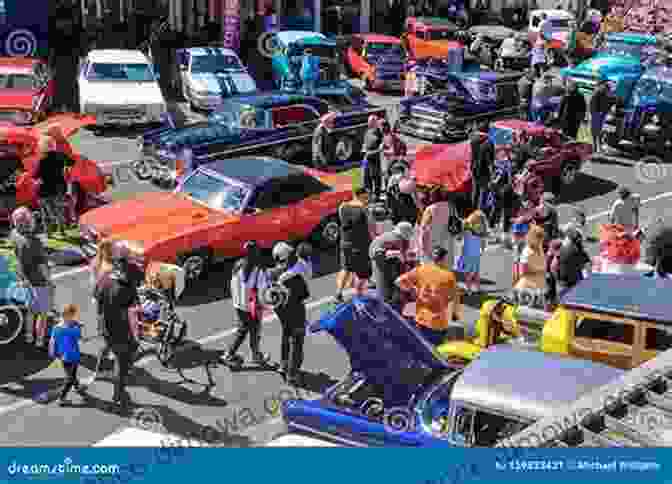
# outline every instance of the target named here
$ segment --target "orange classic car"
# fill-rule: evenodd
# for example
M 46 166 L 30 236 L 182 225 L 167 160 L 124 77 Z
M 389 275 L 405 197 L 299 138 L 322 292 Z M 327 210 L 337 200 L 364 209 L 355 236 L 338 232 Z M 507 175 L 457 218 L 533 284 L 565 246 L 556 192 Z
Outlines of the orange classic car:
M 25 125 L 45 119 L 52 106 L 52 101 L 55 90 L 55 80 L 50 74 L 46 63 L 40 59 L 28 58 L 2 57 L 0 61 L 0 120 L 7 121 L 17 125 Z
M 449 55 L 456 47 L 458 28 L 455 24 L 447 20 L 438 18 L 420 18 L 412 17 L 406 20 L 406 31 L 402 37 L 402 44 L 409 54 L 411 58 L 419 59 L 428 58 L 434 58 L 447 59 Z
M 337 211 L 340 204 L 352 198 L 352 180 L 349 175 L 329 174 L 297 166 L 273 158 L 250 157 L 215 161 L 201 166 L 184 180 L 173 193 L 152 192 L 90 211 L 81 217 L 80 224 L 83 239 L 87 241 L 87 253 L 100 238 L 108 238 L 127 249 L 134 265 L 143 269 L 151 260 L 176 264 L 183 267 L 187 281 L 201 277 L 214 261 L 235 259 L 244 255 L 243 245 L 249 240 L 256 240 L 262 248 L 271 248 L 276 241 L 314 239 L 318 244 L 330 246 L 338 243 L 339 231 Z
M 404 71 L 404 52 L 399 39 L 391 36 L 376 34 L 357 34 L 352 37 L 351 44 L 346 53 L 346 58 L 350 71 L 357 77 L 363 79 L 366 89 L 379 88 L 387 88 L 391 90 L 401 90 Z

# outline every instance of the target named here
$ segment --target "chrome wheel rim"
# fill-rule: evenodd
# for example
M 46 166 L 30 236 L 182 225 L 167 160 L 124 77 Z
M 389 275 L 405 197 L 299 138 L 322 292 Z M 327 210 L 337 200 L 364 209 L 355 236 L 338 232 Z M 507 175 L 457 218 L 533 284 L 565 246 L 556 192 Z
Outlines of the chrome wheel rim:
M 135 162 L 133 167 L 136 174 L 141 180 L 145 180 L 151 178 L 152 174 L 152 169 L 149 162 L 144 159 Z
M 205 260 L 202 256 L 194 255 L 189 257 L 184 261 L 183 268 L 187 279 L 192 280 L 197 279 L 203 272 L 205 264 Z
M 347 138 L 338 141 L 335 150 L 336 159 L 340 162 L 342 162 L 350 160 L 353 154 L 353 144 L 351 140 Z
M 23 327 L 23 319 L 20 312 L 12 306 L 6 308 L 0 314 L 0 345 L 8 344 L 14 341 L 20 334 Z M 7 313 L 11 312 L 11 316 Z
M 576 178 L 578 170 L 576 166 L 571 165 L 564 167 L 562 172 L 561 177 L 563 184 L 567 185 L 573 183 Z
M 337 222 L 333 221 L 328 221 L 324 226 L 322 232 L 322 237 L 327 243 L 331 244 L 335 244 L 338 242 L 340 235 L 340 228 Z

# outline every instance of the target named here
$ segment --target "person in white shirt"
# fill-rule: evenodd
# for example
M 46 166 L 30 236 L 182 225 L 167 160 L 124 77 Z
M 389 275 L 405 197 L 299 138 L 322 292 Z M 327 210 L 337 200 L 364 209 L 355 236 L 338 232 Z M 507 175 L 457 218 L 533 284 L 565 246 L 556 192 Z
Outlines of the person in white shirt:
M 626 187 L 623 186 L 618 189 L 619 199 L 614 202 L 610 211 L 610 223 L 624 226 L 626 231 L 633 233 L 636 231 L 639 225 L 639 216 L 640 200 L 638 195 L 634 194 Z
M 231 297 L 233 306 L 238 316 L 239 322 L 235 339 L 222 359 L 223 364 L 242 365 L 243 359 L 237 353 L 248 334 L 253 363 L 262 365 L 268 363 L 268 356 L 261 353 L 260 348 L 262 311 L 261 298 L 268 285 L 267 273 L 261 262 L 261 252 L 256 241 L 247 241 L 244 246 L 246 256 L 238 261 L 232 270 L 231 289 Z

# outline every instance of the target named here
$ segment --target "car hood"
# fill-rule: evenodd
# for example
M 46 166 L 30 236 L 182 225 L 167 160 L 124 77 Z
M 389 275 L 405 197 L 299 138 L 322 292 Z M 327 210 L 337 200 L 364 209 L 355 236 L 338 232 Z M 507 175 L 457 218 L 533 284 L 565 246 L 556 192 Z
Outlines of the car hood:
M 212 222 L 215 217 L 223 220 L 234 217 L 212 210 L 191 200 L 181 194 L 150 192 L 141 195 L 135 198 L 114 203 L 88 212 L 80 218 L 81 225 L 93 230 L 103 238 L 109 237 L 115 240 L 122 240 L 141 243 L 146 249 L 154 242 L 179 235 L 193 229 L 195 225 Z
M 355 298 L 348 303 L 340 306 L 331 314 L 325 316 L 310 326 L 312 332 L 327 331 L 348 354 L 352 371 L 362 373 L 369 381 L 384 385 L 398 381 L 400 372 L 411 370 L 450 370 L 452 367 L 442 360 L 429 343 L 416 330 L 388 305 L 372 297 L 361 296 Z
M 82 99 L 86 102 L 101 104 L 121 105 L 128 104 L 136 104 L 163 103 L 164 101 L 160 88 L 156 82 L 137 82 L 123 81 L 117 82 L 91 81 L 81 86 L 82 94 Z
M 7 108 L 31 110 L 33 106 L 33 98 L 35 91 L 27 89 L 0 89 L 0 108 Z
M 625 72 L 639 72 L 643 69 L 639 58 L 628 56 L 599 55 L 587 60 L 575 67 L 570 69 L 566 69 L 565 72 L 570 75 L 578 75 L 594 77 L 608 76 L 612 74 L 617 74 Z

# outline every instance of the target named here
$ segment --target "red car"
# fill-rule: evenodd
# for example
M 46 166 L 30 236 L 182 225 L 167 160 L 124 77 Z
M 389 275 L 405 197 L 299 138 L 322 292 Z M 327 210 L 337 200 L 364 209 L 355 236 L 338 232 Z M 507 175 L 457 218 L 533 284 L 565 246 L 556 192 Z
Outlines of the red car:
M 39 59 L 6 57 L 0 59 L 0 121 L 10 122 L 16 125 L 26 125 L 40 121 L 45 118 L 51 106 L 55 88 L 54 81 L 45 62 Z
M 352 36 L 351 44 L 347 51 L 346 57 L 349 68 L 353 75 L 364 80 L 365 88 L 372 89 L 401 90 L 404 73 L 405 54 L 400 39 L 390 36 L 375 34 L 358 34 Z

